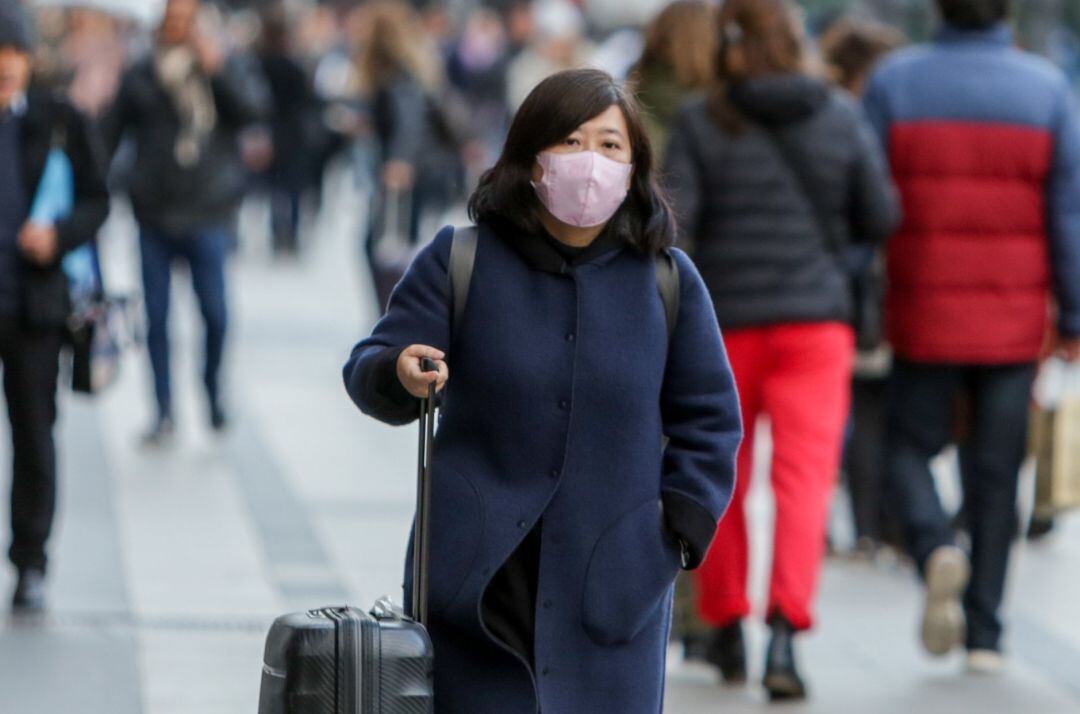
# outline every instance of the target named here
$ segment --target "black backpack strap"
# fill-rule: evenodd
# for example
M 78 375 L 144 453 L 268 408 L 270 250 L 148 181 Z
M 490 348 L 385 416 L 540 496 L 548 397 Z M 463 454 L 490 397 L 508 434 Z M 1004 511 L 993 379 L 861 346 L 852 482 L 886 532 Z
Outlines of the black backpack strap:
M 655 264 L 657 285 L 664 305 L 668 337 L 672 337 L 676 324 L 679 310 L 680 296 L 680 278 L 678 268 L 674 257 L 669 250 L 665 250 L 655 258 Z
M 452 328 L 460 323 L 466 307 L 471 279 L 474 267 L 478 241 L 478 230 L 476 226 L 471 226 L 466 228 L 454 229 L 448 267 L 449 291 L 452 307 L 451 322 Z

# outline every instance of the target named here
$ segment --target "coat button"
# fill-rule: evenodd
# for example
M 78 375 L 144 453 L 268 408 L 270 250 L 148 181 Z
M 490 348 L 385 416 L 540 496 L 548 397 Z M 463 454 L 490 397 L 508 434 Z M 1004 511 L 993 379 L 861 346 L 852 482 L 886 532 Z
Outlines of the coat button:
M 574 342 L 576 336 L 572 333 L 567 333 L 565 337 L 566 341 L 566 342 L 570 343 Z
M 549 609 L 553 606 L 553 602 L 550 600 L 545 600 L 541 606 L 545 609 Z
M 547 676 L 551 673 L 551 669 L 549 667 L 546 667 L 542 668 L 541 673 L 543 676 Z
M 517 527 L 520 529 L 524 529 L 527 525 L 526 521 L 522 520 L 517 523 Z
M 550 474 L 551 478 L 556 479 L 559 477 L 560 473 L 560 469 L 556 468 L 555 468 L 551 470 Z
M 569 404 L 567 400 L 562 400 L 559 402 L 559 406 L 560 410 L 564 410 L 564 411 L 568 408 Z

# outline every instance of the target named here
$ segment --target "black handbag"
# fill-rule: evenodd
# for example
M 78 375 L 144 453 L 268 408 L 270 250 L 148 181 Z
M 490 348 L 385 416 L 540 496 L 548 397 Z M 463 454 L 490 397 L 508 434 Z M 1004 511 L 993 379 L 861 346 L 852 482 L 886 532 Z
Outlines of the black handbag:
M 71 387 L 74 392 L 88 394 L 98 394 L 114 383 L 118 377 L 123 350 L 128 341 L 127 335 L 131 333 L 127 300 L 100 295 L 79 303 L 69 316 L 68 339 L 71 350 Z

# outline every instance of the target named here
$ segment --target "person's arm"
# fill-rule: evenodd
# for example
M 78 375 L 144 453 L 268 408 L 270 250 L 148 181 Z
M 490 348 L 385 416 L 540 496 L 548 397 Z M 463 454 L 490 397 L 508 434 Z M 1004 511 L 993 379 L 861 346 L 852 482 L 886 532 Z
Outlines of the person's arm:
M 398 362 L 403 350 L 412 345 L 424 345 L 444 353 L 448 352 L 449 338 L 448 262 L 453 229 L 447 228 L 440 232 L 432 243 L 422 250 L 392 293 L 386 315 L 377 323 L 370 337 L 357 344 L 343 370 L 344 382 L 349 395 L 362 412 L 388 424 L 399 425 L 410 423 L 419 416 L 419 401 L 402 384 L 398 374 Z
M 220 70 L 212 75 L 211 84 L 217 109 L 221 118 L 235 129 L 239 129 L 267 118 L 271 112 L 272 100 L 262 72 L 252 57 L 239 53 L 228 56 Z
M 662 172 L 663 182 L 676 218 L 678 245 L 692 255 L 703 202 L 703 178 L 701 174 L 701 157 L 697 155 L 699 150 L 694 139 L 690 121 L 684 111 L 675 122 L 670 132 Z
M 71 213 L 56 225 L 58 258 L 94 238 L 107 217 L 109 210 L 109 197 L 105 177 L 105 158 L 99 137 L 93 132 L 87 119 L 74 107 L 64 105 L 66 136 L 66 143 L 64 148 L 72 167 L 74 190 L 74 204 Z
M 850 204 L 851 235 L 854 242 L 876 245 L 883 243 L 893 234 L 900 222 L 900 206 L 883 153 L 882 147 L 870 124 L 858 107 L 853 107 L 855 115 L 854 119 L 855 155 L 850 182 L 851 197 Z
M 683 542 L 686 570 L 698 567 L 705 558 L 719 522 L 732 497 L 736 477 L 735 460 L 743 432 L 736 389 L 709 294 L 694 265 L 683 252 L 675 250 L 680 276 L 680 302 L 676 325 L 671 338 L 661 400 L 664 433 L 669 439 L 664 456 L 662 480 L 662 495 L 666 526 Z
M 1077 100 L 1064 80 L 1060 93 L 1060 104 L 1054 132 L 1054 145 L 1052 171 L 1048 185 L 1048 218 L 1051 265 L 1055 295 L 1058 307 L 1058 334 L 1067 348 L 1071 342 L 1072 353 L 1080 357 L 1078 342 L 1080 338 L 1080 114 L 1077 107 Z

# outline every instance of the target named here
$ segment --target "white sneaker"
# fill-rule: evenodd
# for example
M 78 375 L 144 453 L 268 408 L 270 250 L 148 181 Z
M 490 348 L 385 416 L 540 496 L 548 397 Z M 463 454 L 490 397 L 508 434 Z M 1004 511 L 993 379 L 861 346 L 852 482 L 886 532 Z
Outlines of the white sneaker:
M 928 653 L 941 657 L 963 643 L 965 636 L 965 618 L 961 600 L 970 576 L 970 564 L 965 552 L 954 546 L 943 546 L 934 550 L 927 561 L 925 576 L 926 588 L 926 601 L 921 630 L 921 641 Z
M 1000 674 L 1004 669 L 1006 665 L 1006 659 L 1001 653 L 995 650 L 983 649 L 976 649 L 968 651 L 966 665 L 968 673 L 975 675 L 986 676 L 992 676 Z

